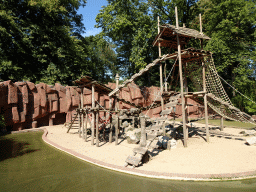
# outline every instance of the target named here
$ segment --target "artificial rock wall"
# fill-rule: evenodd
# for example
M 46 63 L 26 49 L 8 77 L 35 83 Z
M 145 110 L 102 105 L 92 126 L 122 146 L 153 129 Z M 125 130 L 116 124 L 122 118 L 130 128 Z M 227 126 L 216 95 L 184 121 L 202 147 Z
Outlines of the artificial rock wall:
M 5 118 L 6 126 L 9 131 L 14 130 L 19 130 L 28 128 L 44 126 L 62 123 L 70 122 L 74 113 L 76 108 L 79 106 L 81 97 L 81 89 L 73 86 L 63 86 L 57 83 L 53 86 L 45 84 L 46 83 L 35 84 L 31 82 L 13 82 L 11 80 L 0 83 L 0 114 L 3 114 Z M 141 89 L 135 84 L 131 83 L 120 91 L 119 97 L 141 106 L 146 106 L 150 105 L 154 102 L 160 102 L 160 97 L 156 98 L 159 94 L 159 88 L 154 86 L 150 87 L 145 87 Z M 95 96 L 101 106 L 105 108 L 109 108 L 109 97 L 106 95 L 100 95 L 99 97 L 97 92 Z M 84 88 L 83 93 L 84 103 L 84 107 L 91 107 L 91 90 Z M 189 98 L 188 102 L 195 105 L 189 108 L 189 113 L 192 115 L 198 115 L 198 111 L 197 103 Z M 161 111 L 161 106 L 144 112 L 146 114 L 151 117 L 158 116 Z M 120 102 L 119 107 L 121 109 L 128 109 L 132 107 Z M 176 109 L 176 113 L 179 117 L 181 114 L 181 106 L 177 105 Z M 113 89 L 115 88 L 115 83 L 110 83 L 105 85 Z

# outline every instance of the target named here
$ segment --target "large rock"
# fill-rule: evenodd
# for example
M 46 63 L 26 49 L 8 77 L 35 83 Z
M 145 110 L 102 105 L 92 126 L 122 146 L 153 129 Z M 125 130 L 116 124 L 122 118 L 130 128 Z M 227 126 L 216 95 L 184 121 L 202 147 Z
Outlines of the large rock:
M 249 145 L 256 145 L 256 137 L 252 137 L 252 138 L 246 140 L 246 143 Z
M 126 134 L 127 142 L 130 144 L 138 144 L 140 140 L 141 134 L 140 130 L 138 129 L 133 129 L 135 130 L 131 130 L 127 132 L 126 132 L 125 136 Z
M 244 133 L 244 135 L 249 136 L 255 135 L 256 133 L 256 131 L 254 130 L 245 130 Z
M 158 139 L 158 143 L 156 144 L 160 147 L 158 148 L 162 148 L 167 149 L 168 147 L 168 141 L 170 140 L 169 137 L 165 136 L 160 136 Z

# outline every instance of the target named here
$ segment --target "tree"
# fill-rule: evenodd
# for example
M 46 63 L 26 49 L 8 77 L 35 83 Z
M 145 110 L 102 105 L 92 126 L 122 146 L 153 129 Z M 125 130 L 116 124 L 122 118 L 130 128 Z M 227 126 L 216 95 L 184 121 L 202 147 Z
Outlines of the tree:
M 118 55 L 118 62 L 122 64 L 121 75 L 128 78 L 132 75 L 137 72 L 158 57 L 158 50 L 156 47 L 152 47 L 152 43 L 157 33 L 157 16 L 161 17 L 161 23 L 167 23 L 174 24 L 175 20 L 174 13 L 174 9 L 175 5 L 179 6 L 179 18 L 181 23 L 185 23 L 189 26 L 191 19 L 196 12 L 196 1 L 192 0 L 187 1 L 185 0 L 168 1 L 160 0 L 150 0 L 146 1 L 138 0 L 108 0 L 108 5 L 102 9 L 96 18 L 97 23 L 97 27 L 101 27 L 103 31 L 101 35 L 112 40 L 117 46 L 116 50 Z M 159 85 L 158 69 L 153 69 L 137 81 L 142 85 Z M 163 53 L 168 53 L 169 49 L 162 49 Z
M 216 67 L 220 75 L 230 84 L 244 94 L 252 99 L 256 99 L 255 93 L 255 82 L 255 69 L 256 65 L 255 60 L 255 44 L 256 32 L 255 27 L 256 21 L 255 2 L 251 1 L 237 0 L 228 1 L 230 0 L 199 0 L 198 6 L 203 14 L 204 32 L 212 38 L 208 43 L 205 48 L 213 52 L 214 59 Z M 256 113 L 255 106 L 249 109 L 247 100 L 241 100 L 241 96 L 236 94 L 236 93 L 230 86 L 226 88 L 230 97 L 235 104 L 236 105 L 250 113 Z
M 0 71 L 1 79 L 6 80 L 10 79 L 17 80 L 29 80 L 35 82 L 41 81 L 52 84 L 57 81 L 63 84 L 71 84 L 71 81 L 80 76 L 87 73 L 86 50 L 82 45 L 81 37 L 81 33 L 84 29 L 83 25 L 81 21 L 82 17 L 77 14 L 78 7 L 85 5 L 85 0 L 64 1 L 58 0 L 22 0 L 12 1 L 2 0 L 0 6 L 0 63 Z
M 114 50 L 115 46 L 113 43 L 109 42 L 106 40 L 100 35 L 94 35 L 96 36 L 91 36 L 83 38 L 83 46 L 87 48 L 88 54 L 87 61 L 89 64 L 90 68 L 88 68 L 89 72 L 89 75 L 93 78 L 98 80 L 98 81 L 107 83 L 107 82 L 116 80 L 115 79 L 115 75 L 118 70 L 117 56 Z

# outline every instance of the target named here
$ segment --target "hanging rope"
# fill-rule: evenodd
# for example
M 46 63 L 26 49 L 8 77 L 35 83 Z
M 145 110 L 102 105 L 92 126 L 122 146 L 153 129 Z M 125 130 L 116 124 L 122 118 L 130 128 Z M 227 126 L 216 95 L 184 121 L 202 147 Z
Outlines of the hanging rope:
M 255 104 L 256 104 L 256 102 L 255 102 L 249 98 L 245 95 L 241 93 L 241 92 L 236 89 L 226 81 L 220 76 L 218 75 L 220 78 L 221 79 L 235 91 L 241 95 Z
M 177 55 L 177 57 L 172 67 L 172 68 L 164 82 L 165 83 L 166 83 L 175 65 L 177 61 L 178 57 Z M 160 92 L 160 90 L 157 96 L 156 96 L 153 102 L 150 107 L 147 111 L 146 115 L 147 115 L 149 111 L 152 107 L 154 104 L 156 100 L 160 95 L 159 96 Z

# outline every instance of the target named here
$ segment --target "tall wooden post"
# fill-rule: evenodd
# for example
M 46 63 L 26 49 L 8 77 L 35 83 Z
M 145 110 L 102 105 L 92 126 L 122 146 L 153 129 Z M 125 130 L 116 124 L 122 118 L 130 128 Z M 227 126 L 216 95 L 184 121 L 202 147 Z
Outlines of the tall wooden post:
M 167 92 L 167 85 L 166 72 L 166 66 L 167 68 L 166 64 L 167 65 L 165 61 L 164 69 L 165 83 L 165 92 Z
M 162 110 L 164 110 L 164 103 L 162 95 L 163 93 L 163 76 L 162 67 L 162 63 L 160 62 L 159 70 L 160 72 L 160 88 L 161 102 Z M 159 55 L 160 58 L 161 56 L 161 49 L 160 45 L 161 47 L 160 41 L 158 41 Z M 160 34 L 160 20 L 158 15 L 158 34 Z
M 83 94 L 83 88 L 81 88 L 81 107 L 82 111 L 81 109 L 82 115 L 81 119 L 82 117 L 82 122 L 81 120 L 82 124 L 82 137 L 84 140 L 84 109 L 83 111 L 84 107 Z
M 185 65 L 185 71 L 184 69 L 185 75 L 184 81 L 185 79 L 184 84 L 185 92 L 188 93 L 187 77 L 187 62 Z M 188 114 L 189 116 L 188 111 L 188 104 L 187 103 L 188 99 L 189 98 L 185 97 L 185 108 L 186 122 L 188 122 Z
M 110 126 L 109 139 L 109 143 L 112 143 L 113 132 L 112 127 L 112 116 L 110 119 Z M 109 99 L 109 115 L 108 118 L 111 114 L 110 113 L 113 113 L 111 112 L 113 103 L 112 98 L 111 96 Z
M 86 143 L 87 141 L 87 130 L 88 116 L 88 110 L 86 105 L 86 109 L 85 113 L 86 111 L 85 115 L 86 113 L 85 120 L 85 137 L 84 138 Z
M 199 15 L 200 31 L 200 34 L 204 34 L 202 32 L 202 26 L 201 13 Z M 201 49 L 203 49 L 203 41 L 204 40 L 200 39 Z
M 119 116 L 117 116 L 117 126 L 115 128 L 115 145 L 118 145 L 118 132 L 120 127 Z
M 179 67 L 180 81 L 181 93 L 182 107 L 182 111 L 183 127 L 184 144 L 184 147 L 187 147 L 187 140 L 188 139 L 187 128 L 186 123 L 185 108 L 184 91 L 183 88 L 183 80 L 182 67 L 181 52 L 181 48 L 178 33 L 177 35 L 178 52 L 179 63 Z M 178 23 L 178 14 L 177 7 L 175 7 L 176 23 L 176 28 L 179 28 Z
M 91 145 L 94 145 L 94 140 L 95 130 L 94 132 L 95 128 L 95 113 L 93 110 L 92 115 L 92 120 L 91 125 L 92 123 L 91 130 Z M 92 84 L 92 109 L 95 109 L 95 86 L 96 85 Z
M 119 118 L 119 112 L 117 112 L 117 126 L 115 128 L 115 145 L 119 144 L 118 143 L 119 127 L 120 129 L 119 125 L 120 127 Z M 116 111 L 119 111 L 119 102 L 117 98 L 119 97 L 119 92 L 115 95 L 117 96 L 116 101 Z M 119 75 L 117 72 L 116 77 L 116 88 L 120 87 L 119 86 Z
M 224 120 L 223 116 L 221 116 L 220 129 L 220 131 L 223 131 L 224 129 Z
M 202 26 L 201 13 L 199 14 L 199 18 L 200 22 L 199 20 L 200 24 L 200 34 L 204 34 L 202 32 Z
M 82 137 L 81 130 L 81 118 L 82 120 L 81 115 L 81 104 L 79 104 L 79 107 L 77 113 L 78 113 L 79 123 L 79 137 L 81 138 Z
M 116 88 L 120 87 L 119 86 L 119 79 L 120 77 L 118 73 L 116 75 Z M 119 110 L 119 102 L 120 101 L 116 100 L 116 110 Z M 119 97 L 119 90 L 116 94 L 117 97 Z
M 206 136 L 206 141 L 209 142 L 209 134 L 208 119 L 208 115 L 207 100 L 206 85 L 206 78 L 205 69 L 205 65 L 206 64 L 202 63 L 203 67 L 203 91 L 205 92 L 204 97 L 204 102 L 205 116 L 205 120 Z
M 96 119 L 96 147 L 99 147 L 99 105 L 97 104 Z

